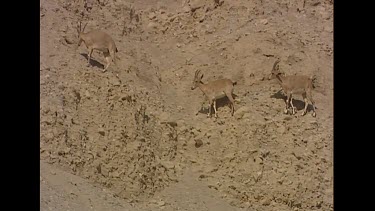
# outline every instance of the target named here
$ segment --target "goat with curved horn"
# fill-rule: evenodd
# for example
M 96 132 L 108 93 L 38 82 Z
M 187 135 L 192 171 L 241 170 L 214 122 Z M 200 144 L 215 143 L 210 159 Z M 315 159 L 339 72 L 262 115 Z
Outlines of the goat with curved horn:
M 284 112 L 286 115 L 290 104 L 292 108 L 292 114 L 296 113 L 295 108 L 293 104 L 293 94 L 301 94 L 305 102 L 305 106 L 303 111 L 302 116 L 306 114 L 308 105 L 308 101 L 309 99 L 313 107 L 313 111 L 312 116 L 316 118 L 316 110 L 315 101 L 313 100 L 312 93 L 314 86 L 312 77 L 301 75 L 294 75 L 284 76 L 284 74 L 280 72 L 278 64 L 280 61 L 280 59 L 277 59 L 274 64 L 269 79 L 276 78 L 278 82 L 281 86 L 287 97 L 285 103 L 285 108 Z
M 211 81 L 206 84 L 205 84 L 201 81 L 203 77 L 203 75 L 200 70 L 196 70 L 193 82 L 193 86 L 190 88 L 193 90 L 197 87 L 201 88 L 200 89 L 204 94 L 208 100 L 209 102 L 209 112 L 206 116 L 211 117 L 211 107 L 213 106 L 215 114 L 216 119 L 217 117 L 216 100 L 221 98 L 227 96 L 229 100 L 231 103 L 231 114 L 233 117 L 234 111 L 234 100 L 232 95 L 233 93 L 234 86 L 237 82 L 233 82 L 229 79 L 220 79 L 213 81 Z

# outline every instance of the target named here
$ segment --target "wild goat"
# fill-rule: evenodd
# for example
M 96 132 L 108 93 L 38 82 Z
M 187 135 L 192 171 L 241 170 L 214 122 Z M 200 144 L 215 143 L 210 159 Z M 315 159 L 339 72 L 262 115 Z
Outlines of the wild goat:
M 278 58 L 274 63 L 269 80 L 276 77 L 277 80 L 281 86 L 287 97 L 285 102 L 286 106 L 284 113 L 288 114 L 289 102 L 292 108 L 292 114 L 296 114 L 295 108 L 293 104 L 293 99 L 292 94 L 301 94 L 304 100 L 305 104 L 304 110 L 301 116 L 305 115 L 307 113 L 308 101 L 307 99 L 309 99 L 313 107 L 313 111 L 312 116 L 316 118 L 315 103 L 312 97 L 312 91 L 314 87 L 313 84 L 313 77 L 310 77 L 302 75 L 294 75 L 286 76 L 280 72 L 278 64 L 280 61 Z
M 88 65 L 86 66 L 90 66 L 91 54 L 92 56 L 93 50 L 97 50 L 103 52 L 104 55 L 107 62 L 107 64 L 104 69 L 103 72 L 105 72 L 108 68 L 112 60 L 116 65 L 115 57 L 116 59 L 116 52 L 118 52 L 118 50 L 111 36 L 104 32 L 99 30 L 95 30 L 85 33 L 84 32 L 86 25 L 87 27 L 87 22 L 81 31 L 81 23 L 80 21 L 77 27 L 78 35 L 79 42 L 78 40 L 78 47 L 80 46 L 83 41 L 88 50 Z
M 233 82 L 229 79 L 220 79 L 213 81 L 209 82 L 205 84 L 201 81 L 204 75 L 200 73 L 200 70 L 196 70 L 193 82 L 193 87 L 192 85 L 191 90 L 193 90 L 197 87 L 199 87 L 201 91 L 202 91 L 208 100 L 209 102 L 209 112 L 206 117 L 211 117 L 211 108 L 213 104 L 213 106 L 215 113 L 215 117 L 217 118 L 216 100 L 224 97 L 227 96 L 231 103 L 231 114 L 233 117 L 234 111 L 234 100 L 232 96 L 233 92 L 234 84 L 235 86 L 236 82 Z

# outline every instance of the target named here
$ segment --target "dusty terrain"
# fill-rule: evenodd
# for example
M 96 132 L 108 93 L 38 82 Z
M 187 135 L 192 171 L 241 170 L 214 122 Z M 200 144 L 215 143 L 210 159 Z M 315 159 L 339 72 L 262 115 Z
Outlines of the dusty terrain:
M 41 210 L 289 210 L 333 210 L 333 3 L 328 0 L 279 0 L 275 1 L 253 0 L 189 0 L 136 1 L 132 0 L 87 1 L 67 0 L 40 0 L 40 164 Z M 288 75 L 302 74 L 316 77 L 316 87 L 313 93 L 317 108 L 317 118 L 311 116 L 311 106 L 306 116 L 300 116 L 304 104 L 301 96 L 295 95 L 294 102 L 298 109 L 297 115 L 284 114 L 284 95 L 276 80 L 267 80 L 276 58 L 281 60 L 279 69 Z M 78 48 L 76 26 L 79 19 L 88 24 L 85 30 L 102 29 L 112 36 L 119 51 L 116 65 L 111 65 L 105 74 L 101 71 L 105 62 L 103 53 L 93 52 L 92 67 L 87 67 L 87 49 L 83 44 Z M 220 78 L 228 78 L 235 81 L 235 112 L 232 118 L 226 98 L 218 101 L 218 118 L 207 118 L 207 103 L 200 89 L 191 90 L 194 73 L 198 68 L 204 73 L 203 83 Z

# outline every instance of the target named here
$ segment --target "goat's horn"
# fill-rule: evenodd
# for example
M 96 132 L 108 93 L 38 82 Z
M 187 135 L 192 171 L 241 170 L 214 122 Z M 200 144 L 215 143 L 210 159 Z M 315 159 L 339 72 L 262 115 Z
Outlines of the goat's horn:
M 196 70 L 195 74 L 195 78 L 200 72 L 200 70 Z
M 88 23 L 86 23 L 83 28 L 82 31 L 83 33 Z
M 274 64 L 273 67 L 272 71 L 275 71 L 276 67 L 280 61 L 280 59 L 277 59 Z

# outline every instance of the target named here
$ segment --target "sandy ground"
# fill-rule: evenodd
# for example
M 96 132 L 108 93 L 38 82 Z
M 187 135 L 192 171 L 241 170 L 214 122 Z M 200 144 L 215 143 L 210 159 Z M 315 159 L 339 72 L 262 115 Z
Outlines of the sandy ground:
M 215 0 L 150 0 L 146 1 L 116 0 L 104 1 L 40 0 L 40 164 L 41 210 L 245 210 L 333 210 L 333 3 L 328 0 L 281 0 L 275 1 Z M 302 96 L 294 95 L 293 102 L 298 110 L 295 115 L 283 113 L 285 96 L 276 80 L 267 80 L 276 58 L 280 59 L 279 69 L 287 75 L 300 75 L 315 76 L 316 80 L 313 96 L 317 107 L 317 116 L 313 118 L 311 104 L 306 115 L 301 116 L 304 105 Z M 85 31 L 100 29 L 111 35 L 118 48 L 117 63 L 110 66 L 107 72 L 102 72 L 105 59 L 102 52 L 94 51 L 91 66 L 87 66 L 87 49 L 83 44 L 77 49 L 78 37 L 76 26 L 79 20 L 88 24 Z M 217 100 L 218 118 L 207 118 L 208 104 L 199 88 L 191 90 L 194 74 L 199 69 L 203 71 L 203 83 L 222 78 L 228 78 L 238 83 L 234 86 L 235 112 L 231 117 L 227 99 Z

